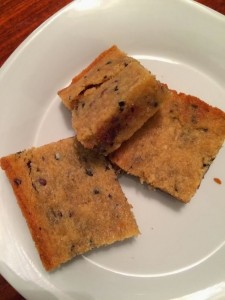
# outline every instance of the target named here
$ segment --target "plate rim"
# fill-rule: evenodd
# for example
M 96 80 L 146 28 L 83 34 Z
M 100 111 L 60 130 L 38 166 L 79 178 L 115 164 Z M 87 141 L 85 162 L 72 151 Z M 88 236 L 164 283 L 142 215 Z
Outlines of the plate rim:
M 4 76 L 8 71 L 13 64 L 19 57 L 26 47 L 28 47 L 31 41 L 38 35 L 56 19 L 60 17 L 74 6 L 75 2 L 71 2 L 62 8 L 50 17 L 34 30 L 13 52 L 3 64 L 1 68 L 0 81 L 1 81 Z M 198 8 L 200 13 L 208 13 L 212 18 L 216 17 L 216 19 L 221 21 L 225 23 L 225 17 L 221 13 L 217 12 L 210 8 L 200 3 L 196 2 L 192 0 L 184 0 L 183 3 L 186 4 L 190 4 L 195 8 L 193 9 Z M 10 275 L 6 274 L 8 273 L 3 270 L 3 272 L 0 264 L 0 271 L 2 276 L 3 276 L 15 289 L 14 280 L 12 282 Z M 26 297 L 26 295 L 23 290 L 20 290 L 20 289 L 16 287 L 20 294 Z

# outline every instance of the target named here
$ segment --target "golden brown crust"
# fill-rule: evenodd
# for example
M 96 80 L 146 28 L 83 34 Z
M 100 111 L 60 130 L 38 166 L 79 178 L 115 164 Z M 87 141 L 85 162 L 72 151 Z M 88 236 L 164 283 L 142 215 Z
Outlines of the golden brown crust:
M 161 108 L 152 119 L 147 122 L 134 136 L 111 155 L 112 162 L 130 174 L 137 176 L 142 180 L 154 187 L 162 190 L 170 194 L 176 198 L 184 202 L 188 202 L 195 193 L 200 184 L 202 179 L 223 143 L 225 136 L 225 113 L 217 108 L 212 107 L 196 97 L 181 93 L 179 94 L 175 91 L 170 91 Z
M 61 141 L 1 158 L 0 163 L 10 181 L 20 207 L 28 225 L 45 269 L 49 271 L 76 256 L 95 248 L 138 235 L 139 231 L 128 203 L 119 185 L 115 174 L 107 160 L 103 157 L 84 149 L 73 137 Z

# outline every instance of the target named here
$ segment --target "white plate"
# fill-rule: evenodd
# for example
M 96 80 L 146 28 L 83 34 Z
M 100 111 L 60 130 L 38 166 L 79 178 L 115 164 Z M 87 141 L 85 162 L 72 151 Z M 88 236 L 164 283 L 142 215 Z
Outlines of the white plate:
M 38 29 L 19 47 L 2 68 L 0 82 L 0 157 L 34 145 L 39 145 L 73 135 L 70 124 L 70 115 L 60 102 L 56 92 L 67 84 L 73 76 L 88 64 L 102 51 L 114 44 L 137 58 L 162 81 L 167 83 L 172 88 L 198 96 L 213 105 L 225 110 L 225 17 L 192 1 L 168 0 L 143 0 L 139 1 L 119 0 L 77 0 L 58 13 Z M 94 251 L 71 261 L 53 273 L 46 273 L 42 266 L 25 222 L 16 203 L 15 198 L 3 172 L 0 173 L 0 269 L 3 276 L 27 299 L 123 300 L 128 299 L 225 299 L 225 173 L 224 169 L 225 149 L 223 148 L 209 170 L 196 194 L 190 204 L 185 205 L 169 198 L 164 193 L 149 191 L 145 186 L 141 186 L 134 178 L 124 176 L 121 180 L 123 189 L 134 208 L 134 212 L 142 234 L 137 239 Z M 223 180 L 220 186 L 213 181 L 214 176 Z

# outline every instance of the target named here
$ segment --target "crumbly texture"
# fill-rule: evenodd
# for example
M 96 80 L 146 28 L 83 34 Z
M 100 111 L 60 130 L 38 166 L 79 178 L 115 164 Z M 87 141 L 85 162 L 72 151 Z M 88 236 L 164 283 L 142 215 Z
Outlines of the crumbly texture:
M 118 148 L 121 144 L 132 136 L 148 119 L 154 115 L 159 108 L 167 91 L 166 87 L 162 85 L 159 81 L 135 59 L 129 57 L 115 46 L 114 46 L 104 52 L 89 66 L 80 74 L 74 78 L 69 86 L 58 93 L 66 107 L 72 111 L 72 125 L 77 133 L 77 139 L 87 148 L 94 149 L 106 155 Z
M 39 253 L 42 262 L 46 270 L 51 270 L 74 257 L 95 248 L 138 235 L 139 231 L 129 205 L 121 189 L 114 171 L 106 158 L 84 149 L 74 138 L 70 138 L 37 148 L 34 148 L 1 158 L 0 162 L 9 179 L 23 214 L 26 220 Z
M 164 101 L 164 103 L 154 117 L 147 122 L 132 138 L 121 146 L 115 153 L 111 154 L 111 161 L 128 173 L 139 177 L 143 181 L 149 184 L 153 187 L 164 191 L 184 202 L 189 202 L 198 188 L 204 175 L 224 142 L 225 136 L 225 113 L 217 108 L 212 107 L 195 97 L 174 91 L 170 91 Z

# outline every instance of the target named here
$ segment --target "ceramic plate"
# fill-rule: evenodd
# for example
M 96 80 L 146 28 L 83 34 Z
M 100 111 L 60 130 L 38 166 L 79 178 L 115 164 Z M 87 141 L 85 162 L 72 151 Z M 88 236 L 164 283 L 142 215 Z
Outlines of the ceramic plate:
M 1 69 L 0 86 L 0 157 L 33 146 L 37 146 L 61 139 L 72 135 L 69 112 L 61 104 L 57 91 L 69 83 L 71 78 L 85 67 L 102 51 L 115 44 L 130 55 L 138 59 L 162 81 L 166 83 L 172 88 L 201 98 L 225 111 L 225 17 L 192 1 L 168 0 L 141 0 L 137 1 L 125 0 L 77 0 L 59 12 L 33 33 L 15 52 Z M 142 234 L 136 239 L 97 250 L 74 259 L 55 272 L 46 273 L 43 268 L 33 242 L 9 184 L 3 172 L 0 173 L 0 272 L 27 299 L 123 300 L 172 299 L 225 299 L 225 293 L 225 173 L 224 169 L 225 155 L 225 148 L 222 148 L 206 175 L 198 191 L 189 204 L 185 205 L 159 192 L 151 191 L 132 177 L 122 176 L 120 180 L 123 189 L 131 204 Z M 218 178 L 223 182 L 219 185 L 213 179 Z

